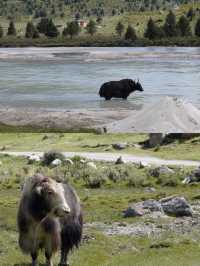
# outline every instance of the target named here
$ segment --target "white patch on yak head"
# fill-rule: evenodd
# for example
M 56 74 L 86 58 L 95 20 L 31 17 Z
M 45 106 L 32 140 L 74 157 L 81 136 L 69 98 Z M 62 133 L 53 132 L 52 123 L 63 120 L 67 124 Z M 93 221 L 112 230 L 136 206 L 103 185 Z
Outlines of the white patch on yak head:
M 52 214 L 58 217 L 62 217 L 70 213 L 70 208 L 65 198 L 65 192 L 62 184 L 57 182 L 54 180 L 50 178 L 46 177 L 41 178 L 41 175 L 40 178 L 36 180 L 38 181 L 35 186 L 35 192 L 43 197 L 45 201 L 47 201 L 50 207 L 51 211 Z

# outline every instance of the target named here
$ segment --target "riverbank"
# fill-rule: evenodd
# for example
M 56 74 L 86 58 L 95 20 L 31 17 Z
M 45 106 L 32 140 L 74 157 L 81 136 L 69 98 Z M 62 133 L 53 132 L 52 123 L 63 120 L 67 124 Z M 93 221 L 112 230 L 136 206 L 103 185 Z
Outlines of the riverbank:
M 178 37 L 167 39 L 166 38 L 162 39 L 152 40 L 141 38 L 135 41 L 128 41 L 120 38 L 114 35 L 106 36 L 100 35 L 98 34 L 94 36 L 85 36 L 75 37 L 72 39 L 60 36 L 56 38 L 49 38 L 43 37 L 35 39 L 29 39 L 22 37 L 6 37 L 0 38 L 0 47 L 3 48 L 10 47 L 8 48 L 23 47 L 146 47 L 150 46 L 169 47 L 200 47 L 200 38 L 196 37 Z
M 108 133 L 170 133 L 200 133 L 200 110 L 188 101 L 179 98 L 165 97 L 158 102 L 151 104 L 144 104 L 141 110 L 115 109 L 113 104 L 113 108 L 88 110 L 84 109 L 72 110 L 55 110 L 26 108 L 0 109 L 0 132 L 87 132 Z

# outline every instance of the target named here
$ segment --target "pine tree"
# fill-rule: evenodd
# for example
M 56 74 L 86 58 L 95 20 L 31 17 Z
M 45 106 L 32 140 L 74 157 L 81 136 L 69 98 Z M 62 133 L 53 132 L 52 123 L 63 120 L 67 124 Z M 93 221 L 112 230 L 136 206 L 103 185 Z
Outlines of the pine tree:
M 144 35 L 145 37 L 151 40 L 162 38 L 166 35 L 165 34 L 162 28 L 157 26 L 153 20 L 154 19 L 150 18 L 147 25 L 147 28 Z
M 4 32 L 2 26 L 0 24 L 0 38 L 2 38 L 4 34 Z
M 9 35 L 16 36 L 16 32 L 15 25 L 13 21 L 10 21 L 10 23 L 8 29 L 7 35 L 8 35 L 11 36 Z
M 195 26 L 195 35 L 199 37 L 200 37 L 200 17 L 197 21 L 196 25 Z
M 54 24 L 52 19 L 50 19 L 47 25 L 46 33 L 44 34 L 48 37 L 50 37 L 54 38 L 58 36 L 59 34 L 59 32 L 55 24 Z
M 80 32 L 81 30 L 77 21 L 73 21 L 68 23 L 66 28 L 63 31 L 63 36 L 68 36 L 68 34 L 71 38 L 71 39 L 75 36 L 77 36 Z
M 46 34 L 49 21 L 49 19 L 47 18 L 41 18 L 40 22 L 38 23 L 37 28 L 40 34 L 41 33 Z
M 166 37 L 176 37 L 177 35 L 176 20 L 176 18 L 173 12 L 171 11 L 170 11 L 166 18 L 165 24 L 164 25 L 164 29 Z
M 33 23 L 32 22 L 28 22 L 26 27 L 26 31 L 25 36 L 27 38 L 34 38 L 36 35 L 36 31 L 38 34 L 38 32 Z
M 123 24 L 120 22 L 119 22 L 116 27 L 115 29 L 118 35 L 121 37 L 123 33 L 125 28 Z
M 134 28 L 130 25 L 129 25 L 126 31 L 125 36 L 125 40 L 129 40 L 133 41 L 137 40 L 137 36 Z
M 192 34 L 192 33 L 189 20 L 183 15 L 184 16 L 181 16 L 177 24 L 177 27 L 181 36 L 184 37 L 191 36 Z
M 87 33 L 93 36 L 97 31 L 97 27 L 95 21 L 91 20 L 90 20 L 86 28 Z

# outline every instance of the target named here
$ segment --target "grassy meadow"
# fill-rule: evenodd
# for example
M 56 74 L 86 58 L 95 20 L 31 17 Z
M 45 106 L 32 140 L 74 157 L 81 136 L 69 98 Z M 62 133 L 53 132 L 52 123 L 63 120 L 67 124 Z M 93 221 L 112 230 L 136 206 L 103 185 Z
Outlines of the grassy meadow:
M 100 134 L 100 135 L 93 133 L 0 133 L 0 150 L 5 151 L 35 151 L 42 152 L 52 150 L 71 152 L 94 152 L 123 153 L 137 155 L 153 156 L 165 159 L 175 159 L 196 160 L 200 160 L 200 136 L 189 140 L 182 141 L 178 140 L 169 144 L 150 149 L 145 149 L 138 147 L 138 144 L 147 140 L 149 135 L 145 134 Z M 113 144 L 117 143 L 128 143 L 127 148 L 119 151 L 113 148 Z
M 194 202 L 200 198 L 199 184 L 191 185 L 182 185 L 181 181 L 183 177 L 193 169 L 188 168 L 180 169 L 173 168 L 176 173 L 173 177 L 173 183 L 171 176 L 162 176 L 158 179 L 149 175 L 149 169 L 139 169 L 135 166 L 130 164 L 122 165 L 115 165 L 111 163 L 97 162 L 97 170 L 83 167 L 78 157 L 73 159 L 74 165 L 70 166 L 62 165 L 54 168 L 37 163 L 29 164 L 27 158 L 14 158 L 9 156 L 1 155 L 0 158 L 1 163 L 0 170 L 0 250 L 1 266 L 30 266 L 30 258 L 22 254 L 18 247 L 17 240 L 16 214 L 22 186 L 25 177 L 29 176 L 38 171 L 52 177 L 61 179 L 65 182 L 70 182 L 76 189 L 81 199 L 84 212 L 84 222 L 85 222 L 83 242 L 79 250 L 74 250 L 70 257 L 70 265 L 75 266 L 141 266 L 189 266 L 198 266 L 200 258 L 200 235 L 195 231 L 185 232 L 180 234 L 168 231 L 160 234 L 139 236 L 131 235 L 108 235 L 104 233 L 100 227 L 96 226 L 91 227 L 87 224 L 96 224 L 101 223 L 107 226 L 117 222 L 123 227 L 125 222 L 133 226 L 139 223 L 150 224 L 154 224 L 160 228 L 168 222 L 166 219 L 162 220 L 150 218 L 123 218 L 122 211 L 126 209 L 130 203 L 137 202 L 148 199 L 159 199 L 171 195 L 176 195 L 185 196 L 190 203 Z M 149 192 L 146 191 L 146 187 L 155 187 L 155 192 Z M 98 188 L 93 186 L 95 178 L 101 181 L 98 184 Z M 58 263 L 58 254 L 54 259 L 54 264 Z M 41 255 L 40 261 L 43 263 L 44 259 Z M 170 218 L 171 223 L 174 218 Z

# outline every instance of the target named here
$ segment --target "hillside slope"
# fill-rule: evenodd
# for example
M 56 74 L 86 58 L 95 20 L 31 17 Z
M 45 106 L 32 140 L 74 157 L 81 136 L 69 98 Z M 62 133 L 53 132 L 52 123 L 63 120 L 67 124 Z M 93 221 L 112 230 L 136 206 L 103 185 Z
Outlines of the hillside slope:
M 14 18 L 22 16 L 31 16 L 38 17 L 45 16 L 64 17 L 68 13 L 82 17 L 83 16 L 89 16 L 93 15 L 97 16 L 112 15 L 110 16 L 122 14 L 127 11 L 142 11 L 149 10 L 151 11 L 161 9 L 175 8 L 181 4 L 183 4 L 199 2 L 199 0 L 167 0 L 169 1 L 161 0 L 108 0 L 110 1 L 102 0 L 48 0 L 44 1 L 38 0 L 22 0 L 24 1 L 16 0 L 7 0 L 9 1 L 0 0 L 0 16 L 10 18 Z

